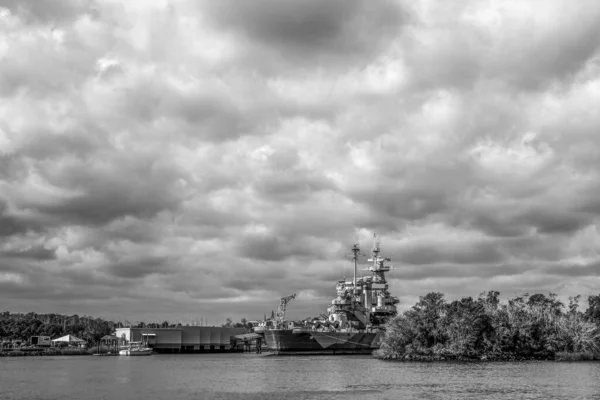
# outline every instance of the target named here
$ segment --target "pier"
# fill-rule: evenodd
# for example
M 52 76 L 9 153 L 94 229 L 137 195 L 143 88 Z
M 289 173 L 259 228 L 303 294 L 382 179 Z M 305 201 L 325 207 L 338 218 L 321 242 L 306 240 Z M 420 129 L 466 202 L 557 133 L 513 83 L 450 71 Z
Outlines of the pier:
M 253 333 L 247 333 L 249 334 L 244 334 L 232 336 L 230 340 L 230 347 L 231 351 L 246 352 L 254 352 L 258 354 L 262 353 L 263 340 L 263 336 L 261 334 Z

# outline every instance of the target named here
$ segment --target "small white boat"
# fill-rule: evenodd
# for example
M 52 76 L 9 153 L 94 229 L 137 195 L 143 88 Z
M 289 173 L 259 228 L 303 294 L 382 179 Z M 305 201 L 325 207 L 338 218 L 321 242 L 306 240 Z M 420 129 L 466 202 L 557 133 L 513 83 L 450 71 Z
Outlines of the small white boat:
M 153 351 L 152 349 L 147 347 L 143 346 L 142 342 L 132 342 L 128 345 L 122 346 L 119 351 L 119 355 L 128 356 L 140 356 L 151 355 Z

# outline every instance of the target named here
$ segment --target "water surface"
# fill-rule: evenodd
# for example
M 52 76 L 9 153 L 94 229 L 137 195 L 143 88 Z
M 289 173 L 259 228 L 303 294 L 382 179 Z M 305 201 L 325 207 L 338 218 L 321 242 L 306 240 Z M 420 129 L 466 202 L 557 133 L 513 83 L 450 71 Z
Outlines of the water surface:
M 0 400 L 46 399 L 75 400 L 127 399 L 140 400 L 166 399 L 170 400 L 191 399 L 255 400 L 296 399 L 481 399 L 600 399 L 600 362 L 587 362 L 445 363 L 402 363 L 379 361 L 366 356 L 281 357 L 247 354 L 212 354 L 208 355 L 155 355 L 147 357 L 95 357 L 89 356 L 0 358 Z

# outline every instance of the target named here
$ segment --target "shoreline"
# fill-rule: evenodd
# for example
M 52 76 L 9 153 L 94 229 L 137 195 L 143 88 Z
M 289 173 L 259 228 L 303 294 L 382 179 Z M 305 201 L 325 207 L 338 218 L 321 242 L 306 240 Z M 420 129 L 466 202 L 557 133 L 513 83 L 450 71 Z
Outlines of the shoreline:
M 554 355 L 540 356 L 527 356 L 511 354 L 502 354 L 475 356 L 435 355 L 408 354 L 392 355 L 383 355 L 376 350 L 371 355 L 372 358 L 382 361 L 393 362 L 423 362 L 432 363 L 437 362 L 482 363 L 509 362 L 529 362 L 527 361 L 563 362 L 600 361 L 600 354 L 584 353 L 558 353 Z M 70 349 L 72 350 L 50 351 L 22 351 L 18 350 L 6 351 L 0 351 L 0 358 L 34 357 L 47 356 L 91 356 L 98 354 L 95 350 L 89 349 Z M 102 356 L 107 352 L 101 352 Z M 346 357 L 352 357 L 352 355 L 346 355 Z
M 372 353 L 373 358 L 385 361 L 408 362 L 508 362 L 541 361 L 569 362 L 580 361 L 600 361 L 600 354 L 596 354 L 585 352 L 561 352 L 550 355 L 519 355 L 510 353 L 500 354 L 475 355 L 471 356 L 465 355 L 443 355 L 439 354 L 435 355 L 413 354 L 382 354 L 377 350 Z
M 0 352 L 0 358 L 7 357 L 5 358 L 16 357 L 20 357 L 41 356 L 83 356 L 92 355 L 92 353 L 84 352 L 58 352 L 36 351 L 23 351 L 16 350 L 12 351 L 6 351 Z

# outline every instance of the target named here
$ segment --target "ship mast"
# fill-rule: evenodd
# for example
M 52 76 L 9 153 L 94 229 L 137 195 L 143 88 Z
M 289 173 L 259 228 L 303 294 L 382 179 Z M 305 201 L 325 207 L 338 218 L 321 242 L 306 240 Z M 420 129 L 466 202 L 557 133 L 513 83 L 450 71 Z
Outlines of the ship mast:
M 352 298 L 354 302 L 355 300 L 356 292 L 356 288 L 357 280 L 356 282 L 357 266 L 358 254 L 360 250 L 357 244 L 355 244 L 352 249 L 353 255 L 354 268 L 353 289 L 353 294 Z
M 380 252 L 380 240 L 376 233 L 374 231 L 373 235 L 374 239 L 374 243 L 372 251 L 375 265 L 376 265 L 377 260 L 379 252 Z

